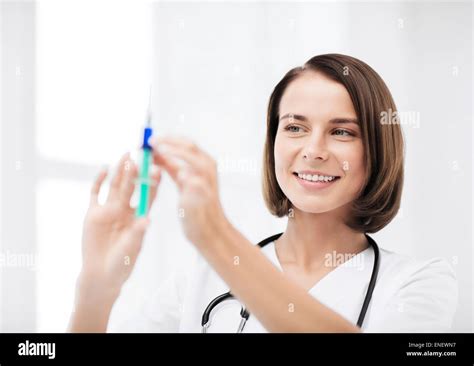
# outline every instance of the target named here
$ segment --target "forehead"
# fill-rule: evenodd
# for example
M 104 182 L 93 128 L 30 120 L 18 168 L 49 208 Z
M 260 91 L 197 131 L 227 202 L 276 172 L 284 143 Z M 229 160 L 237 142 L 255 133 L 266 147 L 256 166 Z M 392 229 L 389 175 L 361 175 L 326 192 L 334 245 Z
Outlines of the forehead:
M 325 118 L 329 119 L 335 117 L 356 117 L 356 113 L 349 94 L 343 85 L 330 79 L 321 73 L 312 71 L 308 71 L 299 76 L 288 85 L 281 99 L 279 109 L 279 115 L 281 116 L 286 113 L 290 113 L 301 114 L 310 118 Z

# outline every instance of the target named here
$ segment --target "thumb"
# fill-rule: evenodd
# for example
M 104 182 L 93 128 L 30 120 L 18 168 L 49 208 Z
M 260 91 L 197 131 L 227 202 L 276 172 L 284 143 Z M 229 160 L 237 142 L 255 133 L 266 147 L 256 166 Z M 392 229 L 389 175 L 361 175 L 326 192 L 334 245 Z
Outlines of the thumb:
M 144 236 L 149 225 L 150 221 L 149 217 L 142 217 L 138 218 L 135 218 L 132 224 L 130 229 L 127 234 L 128 238 L 127 242 L 129 243 L 129 246 L 141 246 Z
M 144 236 L 151 220 L 147 217 L 143 217 L 134 219 L 134 220 L 119 246 L 119 250 L 121 257 L 128 257 L 130 264 L 134 264 L 139 253 L 140 252 Z
M 149 217 L 140 217 L 135 219 L 132 225 L 132 232 L 136 235 L 140 235 L 143 237 L 150 223 L 150 221 Z

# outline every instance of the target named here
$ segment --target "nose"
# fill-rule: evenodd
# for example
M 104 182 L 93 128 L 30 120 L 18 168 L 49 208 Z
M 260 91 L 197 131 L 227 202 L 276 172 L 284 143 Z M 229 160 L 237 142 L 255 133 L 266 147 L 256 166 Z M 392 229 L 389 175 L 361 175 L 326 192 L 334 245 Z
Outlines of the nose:
M 302 151 L 303 159 L 311 161 L 312 160 L 320 160 L 324 161 L 328 159 L 329 155 L 324 135 L 322 132 L 314 131 L 314 132 L 310 139 L 308 139 Z

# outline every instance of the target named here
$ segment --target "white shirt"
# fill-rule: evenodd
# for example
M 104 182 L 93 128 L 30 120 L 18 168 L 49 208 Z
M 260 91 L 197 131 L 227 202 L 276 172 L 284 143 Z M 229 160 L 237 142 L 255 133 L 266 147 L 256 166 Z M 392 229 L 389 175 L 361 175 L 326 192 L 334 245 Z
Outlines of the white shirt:
M 380 265 L 375 289 L 362 328 L 362 332 L 448 332 L 451 327 L 458 300 L 458 291 L 455 273 L 446 260 L 439 258 L 423 261 L 419 261 L 380 248 Z M 165 282 L 146 302 L 138 314 L 133 314 L 114 330 L 122 332 L 201 332 L 201 323 L 202 313 L 212 299 L 221 294 L 230 291 L 228 287 L 202 257 L 198 256 L 194 268 L 185 273 L 177 272 L 170 276 Z M 369 247 L 336 267 L 318 282 L 309 292 L 315 298 L 356 325 L 366 293 L 373 267 L 374 251 Z M 235 301 L 230 301 L 216 309 L 209 332 L 236 332 L 240 319 L 240 304 Z M 273 241 L 261 249 L 265 255 L 278 269 L 282 270 Z M 267 332 L 255 316 L 251 315 L 243 332 Z M 290 305 L 288 310 L 291 317 L 291 310 Z

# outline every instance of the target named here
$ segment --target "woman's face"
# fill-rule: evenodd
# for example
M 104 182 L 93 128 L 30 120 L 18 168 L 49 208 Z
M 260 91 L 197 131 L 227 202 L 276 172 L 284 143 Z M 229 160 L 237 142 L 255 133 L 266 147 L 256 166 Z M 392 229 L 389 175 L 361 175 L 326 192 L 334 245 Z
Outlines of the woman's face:
M 280 187 L 295 208 L 308 213 L 322 213 L 340 208 L 357 198 L 365 179 L 364 152 L 360 128 L 357 122 L 357 116 L 350 97 L 344 86 L 317 72 L 306 71 L 288 85 L 281 99 L 279 113 L 280 119 L 276 137 L 274 153 L 276 177 Z

